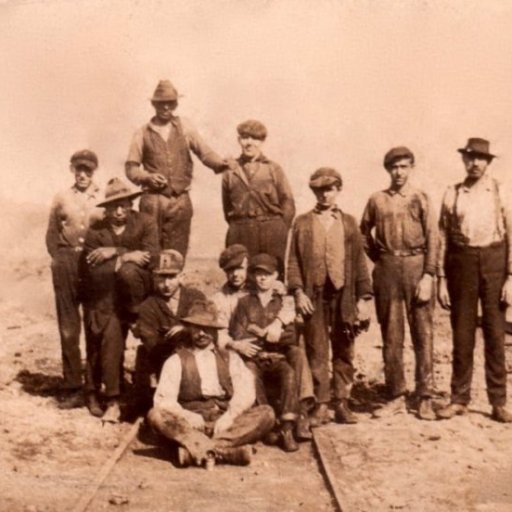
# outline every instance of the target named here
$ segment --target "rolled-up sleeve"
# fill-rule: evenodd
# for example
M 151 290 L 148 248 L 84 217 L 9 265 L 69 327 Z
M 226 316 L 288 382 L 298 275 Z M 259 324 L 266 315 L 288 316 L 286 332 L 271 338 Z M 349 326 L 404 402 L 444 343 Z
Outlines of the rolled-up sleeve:
M 141 185 L 142 183 L 150 174 L 141 166 L 143 154 L 143 142 L 145 126 L 135 132 L 130 145 L 125 165 L 125 172 L 128 179 L 136 185 Z
M 253 405 L 256 399 L 255 383 L 253 374 L 246 366 L 240 357 L 235 352 L 230 352 L 229 366 L 233 387 L 233 395 L 230 401 L 228 410 L 234 419 L 235 418 Z

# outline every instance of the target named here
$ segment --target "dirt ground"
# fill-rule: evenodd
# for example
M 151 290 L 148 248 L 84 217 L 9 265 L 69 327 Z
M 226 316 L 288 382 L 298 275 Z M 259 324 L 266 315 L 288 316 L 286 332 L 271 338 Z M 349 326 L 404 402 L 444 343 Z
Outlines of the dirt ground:
M 382 380 L 381 344 L 377 325 L 373 324 L 370 330 L 358 339 L 356 356 L 358 371 L 353 401 L 361 422 L 353 426 L 328 425 L 317 431 L 317 442 L 335 477 L 335 484 L 341 496 L 344 511 L 402 510 L 407 511 L 512 511 L 512 427 L 490 421 L 484 381 L 481 339 L 477 345 L 471 414 L 445 422 L 421 422 L 411 414 L 398 415 L 388 419 L 372 419 L 370 412 L 381 401 L 379 384 Z M 62 411 L 57 408 L 58 388 L 60 381 L 60 355 L 47 257 L 24 258 L 17 253 L 15 262 L 4 263 L 0 271 L 2 286 L 0 297 L 0 398 L 2 405 L 0 420 L 0 512 L 57 512 L 71 509 L 130 427 L 128 423 L 104 426 L 84 409 Z M 179 470 L 172 465 L 165 451 L 142 437 L 133 443 L 98 493 L 89 510 L 166 511 L 333 511 L 335 505 L 327 489 L 311 444 L 302 444 L 299 452 L 288 455 L 275 448 L 258 445 L 253 464 L 247 468 L 217 467 L 211 473 L 200 469 Z M 436 384 L 440 394 L 438 404 L 446 401 L 450 375 L 450 333 L 447 318 L 438 308 L 436 319 Z M 222 276 L 214 261 L 190 260 L 187 270 L 187 280 L 208 292 L 221 282 Z M 409 346 L 406 355 L 408 383 L 413 384 L 413 357 Z M 126 356 L 127 377 L 133 361 L 135 342 L 131 339 Z M 508 364 L 512 366 L 512 348 L 507 347 Z

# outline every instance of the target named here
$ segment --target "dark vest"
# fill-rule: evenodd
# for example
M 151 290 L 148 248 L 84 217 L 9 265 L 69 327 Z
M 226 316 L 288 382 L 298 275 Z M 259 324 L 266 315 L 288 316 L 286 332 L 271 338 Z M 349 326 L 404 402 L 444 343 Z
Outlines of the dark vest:
M 184 402 L 199 401 L 203 399 L 201 388 L 201 381 L 194 355 L 189 349 L 183 348 L 177 351 L 178 356 L 180 357 L 182 369 L 182 375 L 178 397 L 180 403 Z M 217 366 L 217 371 L 220 385 L 226 394 L 226 399 L 230 399 L 233 394 L 233 386 L 229 371 L 229 352 L 224 350 L 216 349 L 214 350 Z
M 145 170 L 151 173 L 157 173 L 161 174 L 167 178 L 168 184 L 167 189 L 161 192 L 165 195 L 180 194 L 190 186 L 192 178 L 193 163 L 190 154 L 187 142 L 183 132 L 182 124 L 179 118 L 174 118 L 171 122 L 173 125 L 168 140 L 164 141 L 161 136 L 149 127 L 145 127 L 143 138 L 143 146 L 142 163 Z

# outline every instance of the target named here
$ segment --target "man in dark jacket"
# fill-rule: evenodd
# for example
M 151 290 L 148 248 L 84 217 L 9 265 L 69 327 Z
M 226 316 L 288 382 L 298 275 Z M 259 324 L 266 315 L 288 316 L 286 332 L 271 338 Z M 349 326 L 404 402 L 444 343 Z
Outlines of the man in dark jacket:
M 311 423 L 313 427 L 329 421 L 328 403 L 330 399 L 329 364 L 329 348 L 332 348 L 334 391 L 336 403 L 335 418 L 339 423 L 354 423 L 358 420 L 349 407 L 349 401 L 354 372 L 353 361 L 355 336 L 361 325 L 367 325 L 369 320 L 367 301 L 371 298 L 372 290 L 361 239 L 355 219 L 337 208 L 336 201 L 342 186 L 342 178 L 336 170 L 331 168 L 320 168 L 312 174 L 309 184 L 318 202 L 313 210 L 298 217 L 292 230 L 291 244 L 288 263 L 288 286 L 295 296 L 298 311 L 303 315 L 306 350 L 313 377 L 318 405 L 312 416 Z
M 107 185 L 104 201 L 98 205 L 105 207 L 105 219 L 92 226 L 87 233 L 84 246 L 84 279 L 85 283 L 84 322 L 86 333 L 87 364 L 86 377 L 87 404 L 92 414 L 100 417 L 103 413 L 97 399 L 97 394 L 103 381 L 109 409 L 103 419 L 114 421 L 118 419 L 121 372 L 125 339 L 128 328 L 135 320 L 140 304 L 148 294 L 151 283 L 151 268 L 158 253 L 157 228 L 149 217 L 132 209 L 132 201 L 141 192 L 133 192 L 121 179 L 113 178 Z

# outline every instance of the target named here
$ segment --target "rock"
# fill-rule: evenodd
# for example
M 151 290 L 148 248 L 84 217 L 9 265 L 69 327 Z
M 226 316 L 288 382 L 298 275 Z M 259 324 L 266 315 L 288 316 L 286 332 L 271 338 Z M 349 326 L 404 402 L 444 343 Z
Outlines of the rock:
M 129 499 L 125 496 L 119 495 L 112 495 L 109 499 L 109 503 L 113 505 L 125 505 L 129 503 Z
M 431 435 L 426 438 L 430 441 L 437 441 L 441 439 L 441 436 L 439 435 Z

